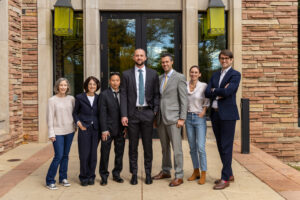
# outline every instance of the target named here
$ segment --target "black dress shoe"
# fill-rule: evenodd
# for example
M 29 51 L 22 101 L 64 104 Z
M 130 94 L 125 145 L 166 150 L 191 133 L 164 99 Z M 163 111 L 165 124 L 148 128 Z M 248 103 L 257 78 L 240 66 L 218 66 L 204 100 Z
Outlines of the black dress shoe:
M 100 185 L 104 186 L 107 185 L 107 178 L 102 178 L 100 182 Z
M 81 184 L 81 186 L 88 186 L 88 181 L 82 181 Z
M 113 181 L 120 183 L 123 183 L 125 181 L 119 176 L 115 176 L 117 177 L 113 177 Z
M 150 183 L 151 185 L 153 181 L 152 180 L 151 175 L 146 175 L 145 183 L 149 185 Z
M 88 181 L 88 185 L 94 185 L 94 179 L 89 179 Z
M 134 185 L 138 184 L 137 177 L 137 175 L 132 175 L 132 177 L 130 182 L 133 186 Z

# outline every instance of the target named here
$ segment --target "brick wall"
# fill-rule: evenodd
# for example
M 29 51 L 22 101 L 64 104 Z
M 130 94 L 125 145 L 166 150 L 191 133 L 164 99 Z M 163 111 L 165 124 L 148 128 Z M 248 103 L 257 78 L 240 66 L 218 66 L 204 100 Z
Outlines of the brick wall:
M 9 118 L 10 122 L 9 127 L 9 136 L 5 138 L 4 145 L 4 151 L 15 146 L 19 144 L 23 141 L 22 135 L 23 129 L 23 119 L 22 88 L 22 67 L 21 62 L 22 58 L 21 45 L 21 3 L 20 5 L 21 0 L 9 0 L 8 5 L 9 35 L 8 47 L 9 63 Z
M 34 141 L 38 141 L 38 39 L 38 31 L 37 8 L 37 0 L 23 0 L 22 3 L 22 64 L 23 80 L 22 84 L 23 100 L 23 133 L 26 140 Z
M 257 146 L 267 152 L 285 161 L 300 161 L 300 128 L 298 128 L 298 89 L 297 85 L 298 81 L 297 38 L 297 10 L 298 0 L 242 0 L 242 7 L 243 24 L 242 28 L 243 46 L 242 59 L 243 65 L 242 78 L 243 98 L 250 98 L 250 125 L 251 141 Z
M 20 144 L 24 141 L 38 141 L 38 86 L 37 88 L 38 80 L 38 58 L 37 54 L 38 50 L 37 42 L 37 9 L 36 0 L 8 0 L 8 13 L 9 31 L 8 52 L 9 56 L 8 60 L 9 76 L 9 118 L 10 122 L 9 127 L 9 134 L 4 137 L 1 137 L 0 146 L 3 148 L 1 153 L 6 151 Z

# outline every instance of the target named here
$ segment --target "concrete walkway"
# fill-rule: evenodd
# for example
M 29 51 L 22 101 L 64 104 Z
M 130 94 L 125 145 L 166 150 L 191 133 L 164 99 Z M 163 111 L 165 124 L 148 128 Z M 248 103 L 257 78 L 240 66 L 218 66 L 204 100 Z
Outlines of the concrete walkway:
M 196 181 L 189 182 L 185 180 L 192 174 L 193 169 L 189 153 L 188 143 L 185 139 L 183 142 L 184 162 L 184 184 L 175 188 L 171 188 L 167 185 L 171 179 L 154 181 L 152 185 L 144 185 L 143 152 L 141 142 L 139 148 L 139 164 L 138 185 L 133 186 L 129 183 L 131 176 L 129 172 L 128 151 L 128 141 L 126 141 L 126 146 L 124 158 L 124 168 L 121 175 L 125 180 L 124 184 L 115 183 L 110 175 L 108 181 L 108 185 L 103 187 L 99 183 L 100 179 L 97 172 L 96 185 L 85 187 L 80 186 L 78 178 L 79 166 L 77 143 L 73 143 L 70 155 L 69 168 L 68 176 L 72 186 L 68 188 L 60 186 L 58 190 L 54 191 L 48 190 L 45 186 L 45 177 L 51 161 L 53 151 L 51 144 L 36 144 L 32 143 L 23 145 L 0 156 L 0 198 L 7 200 L 43 200 L 70 199 L 75 200 L 79 199 L 124 200 L 152 200 L 186 199 L 219 200 L 227 199 L 234 200 L 270 199 L 275 200 L 284 199 L 281 195 L 266 184 L 240 164 L 235 160 L 233 160 L 233 169 L 236 180 L 230 187 L 220 191 L 216 191 L 212 189 L 214 180 L 220 177 L 221 165 L 215 142 L 208 140 L 207 145 L 208 171 L 207 183 L 203 185 L 198 185 Z M 161 148 L 159 140 L 154 140 L 153 145 L 154 155 L 152 176 L 160 171 L 161 161 Z M 241 163 L 245 156 L 238 153 L 239 147 L 237 143 L 235 146 L 235 156 Z M 113 168 L 113 159 L 114 153 L 111 151 L 111 156 L 109 170 Z M 8 162 L 9 159 L 21 159 L 21 161 L 15 162 Z M 174 177 L 174 173 L 172 173 L 172 178 Z

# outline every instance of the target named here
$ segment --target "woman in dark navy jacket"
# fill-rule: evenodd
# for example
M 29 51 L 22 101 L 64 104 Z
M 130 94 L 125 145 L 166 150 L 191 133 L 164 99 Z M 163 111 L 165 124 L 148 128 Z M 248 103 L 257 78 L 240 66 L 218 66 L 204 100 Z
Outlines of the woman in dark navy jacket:
M 100 89 L 100 83 L 98 79 L 92 76 L 90 76 L 85 80 L 84 85 L 84 91 L 86 92 L 77 95 L 75 101 L 75 107 L 73 113 L 74 122 L 76 123 L 79 128 L 78 135 L 78 145 L 80 164 L 80 173 L 79 178 L 82 186 L 93 185 L 95 177 L 95 170 L 97 162 L 97 154 L 98 138 L 99 126 L 97 102 L 98 102 L 98 96 L 95 92 Z

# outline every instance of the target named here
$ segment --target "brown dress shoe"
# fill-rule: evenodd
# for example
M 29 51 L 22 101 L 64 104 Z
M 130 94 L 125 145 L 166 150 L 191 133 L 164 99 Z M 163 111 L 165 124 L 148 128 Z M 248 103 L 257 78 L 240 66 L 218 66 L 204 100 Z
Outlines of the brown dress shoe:
M 160 172 L 160 173 L 153 177 L 152 178 L 152 179 L 157 180 L 168 178 L 172 177 L 171 176 L 170 174 L 163 173 L 163 171 Z
M 178 186 L 183 183 L 183 179 L 180 179 L 176 178 L 170 182 L 169 186 L 172 187 Z
M 215 190 L 220 190 L 224 189 L 229 186 L 229 181 L 225 182 L 226 181 L 222 180 L 212 188 Z
M 230 176 L 229 179 L 230 182 L 234 182 L 234 176 Z M 214 182 L 216 184 L 217 184 L 222 180 L 220 179 L 219 179 Z

